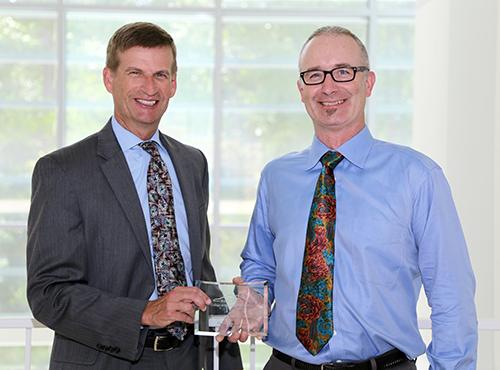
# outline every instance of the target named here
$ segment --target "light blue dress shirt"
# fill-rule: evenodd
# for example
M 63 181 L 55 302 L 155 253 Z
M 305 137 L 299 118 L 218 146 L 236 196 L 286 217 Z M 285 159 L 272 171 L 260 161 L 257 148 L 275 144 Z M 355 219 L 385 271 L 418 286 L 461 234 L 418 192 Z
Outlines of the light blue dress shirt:
M 138 145 L 143 141 L 132 133 L 120 125 L 113 115 L 112 120 L 112 127 L 119 144 L 124 154 L 134 182 L 141 205 L 148 233 L 149 243 L 151 252 L 152 264 L 154 266 L 152 239 L 147 187 L 147 172 L 151 156 Z M 180 187 L 175 169 L 167 151 L 161 142 L 158 129 L 150 140 L 156 141 L 160 154 L 167 167 L 172 183 L 176 224 L 182 256 L 184 261 L 187 282 L 189 286 L 193 285 L 192 265 L 189 245 L 189 241 L 187 217 Z M 157 290 L 154 290 L 150 298 L 151 300 L 158 299 Z M 154 267 L 153 274 L 155 274 Z
M 278 350 L 303 361 L 316 364 L 341 360 L 363 360 L 397 347 L 413 359 L 427 350 L 418 330 L 416 307 L 422 282 L 432 311 L 433 337 L 427 351 L 432 370 L 472 370 L 476 368 L 477 322 L 474 300 L 475 281 L 463 234 L 448 184 L 440 167 L 426 156 L 409 148 L 375 140 L 367 127 L 337 149 L 345 158 L 335 169 L 337 207 L 333 302 L 334 333 L 329 342 L 318 355 L 312 357 L 295 336 L 296 307 L 302 269 L 307 223 L 316 182 L 321 168 L 320 158 L 329 149 L 315 137 L 310 147 L 301 152 L 289 154 L 270 162 L 263 170 L 259 185 L 257 199 L 241 263 L 242 277 L 248 281 L 265 279 L 270 282 L 271 300 L 274 304 L 270 318 L 267 343 Z

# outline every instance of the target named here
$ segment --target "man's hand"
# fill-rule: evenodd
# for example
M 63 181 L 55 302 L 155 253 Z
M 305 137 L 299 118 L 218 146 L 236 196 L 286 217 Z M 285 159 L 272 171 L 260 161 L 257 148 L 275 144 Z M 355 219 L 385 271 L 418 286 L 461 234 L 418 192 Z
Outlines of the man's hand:
M 216 337 L 216 340 L 220 342 L 224 339 L 226 333 L 230 333 L 228 340 L 233 343 L 238 341 L 245 342 L 248 338 L 249 334 L 261 331 L 263 327 L 267 332 L 267 309 L 268 305 L 267 298 L 257 292 L 249 286 L 245 285 L 241 277 L 235 277 L 232 282 L 239 287 L 236 302 L 220 326 L 218 332 L 222 334 Z
M 195 309 L 206 310 L 206 306 L 211 303 L 210 299 L 203 291 L 196 287 L 183 287 L 175 288 L 158 299 L 153 301 L 149 301 L 146 306 L 141 318 L 141 324 L 153 328 L 162 328 L 176 321 L 186 322 L 190 324 L 194 322 L 194 315 Z

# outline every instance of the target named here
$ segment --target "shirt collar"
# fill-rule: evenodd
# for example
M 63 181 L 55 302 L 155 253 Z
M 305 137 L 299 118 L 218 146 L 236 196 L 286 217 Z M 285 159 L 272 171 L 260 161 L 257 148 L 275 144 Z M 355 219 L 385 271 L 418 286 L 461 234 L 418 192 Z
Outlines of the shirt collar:
M 126 129 L 121 125 L 118 122 L 113 115 L 112 120 L 112 128 L 116 137 L 121 148 L 124 152 L 140 144 L 144 140 L 142 140 L 131 132 Z M 161 148 L 165 149 L 160 141 L 159 130 L 157 129 L 149 141 L 155 141 Z
M 335 150 L 339 152 L 350 162 L 360 168 L 364 168 L 367 158 L 375 140 L 372 136 L 367 126 L 365 126 L 362 130 Z M 306 163 L 306 169 L 311 169 L 319 162 L 321 158 L 327 151 L 332 150 L 324 144 L 314 135 L 313 141 L 310 147 L 309 154 Z

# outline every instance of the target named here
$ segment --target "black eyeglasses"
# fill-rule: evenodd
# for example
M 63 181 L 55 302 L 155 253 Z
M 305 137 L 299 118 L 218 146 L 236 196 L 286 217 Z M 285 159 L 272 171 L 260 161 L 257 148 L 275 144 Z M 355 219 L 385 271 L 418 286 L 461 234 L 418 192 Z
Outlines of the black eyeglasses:
M 324 82 L 327 75 L 331 75 L 334 81 L 339 82 L 349 82 L 354 80 L 357 72 L 369 71 L 369 68 L 365 66 L 358 66 L 354 67 L 348 66 L 343 67 L 338 67 L 328 71 L 322 70 L 310 70 L 301 72 L 300 76 L 305 85 L 316 85 L 321 84 Z

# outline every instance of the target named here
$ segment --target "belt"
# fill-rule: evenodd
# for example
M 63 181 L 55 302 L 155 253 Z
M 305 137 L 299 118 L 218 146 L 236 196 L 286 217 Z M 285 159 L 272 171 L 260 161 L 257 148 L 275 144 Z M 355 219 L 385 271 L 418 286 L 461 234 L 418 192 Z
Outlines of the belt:
M 193 325 L 187 325 L 188 332 L 187 333 L 183 340 L 181 340 L 170 334 L 165 328 L 161 329 L 149 329 L 145 342 L 144 347 L 151 348 L 155 351 L 168 351 L 178 347 L 191 335 L 193 335 L 194 331 Z
M 404 353 L 397 349 L 391 350 L 383 354 L 364 361 L 348 362 L 336 362 L 321 364 L 312 364 L 298 360 L 275 349 L 273 349 L 273 356 L 297 369 L 310 370 L 337 370 L 341 369 L 356 370 L 379 370 L 388 369 L 400 364 L 413 360 L 409 360 Z

